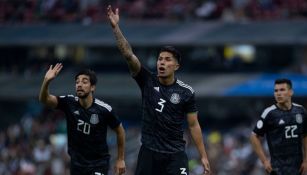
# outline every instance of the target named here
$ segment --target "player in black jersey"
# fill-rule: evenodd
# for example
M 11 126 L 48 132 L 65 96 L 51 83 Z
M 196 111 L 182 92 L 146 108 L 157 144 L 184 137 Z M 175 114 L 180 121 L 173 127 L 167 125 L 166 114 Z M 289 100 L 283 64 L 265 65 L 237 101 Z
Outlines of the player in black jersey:
M 50 83 L 60 72 L 63 66 L 59 63 L 54 66 L 51 65 L 45 76 L 44 80 L 42 84 L 39 96 L 40 101 L 50 107 L 60 109 L 65 113 L 67 122 L 68 148 L 68 152 L 71 158 L 71 165 L 70 170 L 71 175 L 108 175 L 110 154 L 108 152 L 108 146 L 106 140 L 108 126 L 114 130 L 117 136 L 118 156 L 115 165 L 115 175 L 122 174 L 125 172 L 124 152 L 125 136 L 125 132 L 120 121 L 118 119 L 113 112 L 112 107 L 100 100 L 93 97 L 93 93 L 96 87 L 97 78 L 94 72 L 90 70 L 85 70 L 78 73 L 75 77 L 76 96 L 71 95 L 63 96 L 56 96 L 49 94 L 48 88 Z
M 282 175 L 301 175 L 307 171 L 307 136 L 306 138 L 307 130 L 307 118 L 305 108 L 302 106 L 292 102 L 292 97 L 293 93 L 291 80 L 285 79 L 276 79 L 274 87 L 274 96 L 277 103 L 265 109 L 257 122 L 250 139 L 253 147 L 256 153 L 263 164 L 266 171 L 271 174 Z M 261 138 L 265 135 L 266 137 L 270 155 L 270 161 L 266 156 L 261 143 Z
M 142 136 L 141 140 L 142 144 L 139 154 L 135 175 L 189 175 L 187 154 L 185 152 L 185 142 L 183 138 L 184 130 L 184 122 L 187 121 L 192 137 L 200 154 L 201 160 L 201 164 L 203 165 L 205 174 L 210 174 L 210 168 L 203 141 L 201 129 L 199 125 L 194 91 L 190 86 L 175 78 L 175 71 L 179 69 L 180 57 L 180 53 L 173 47 L 169 46 L 161 48 L 157 61 L 157 75 L 150 72 L 142 66 L 139 60 L 132 50 L 130 45 L 123 35 L 118 25 L 119 19 L 118 8 L 114 13 L 110 5 L 107 10 L 109 20 L 111 24 L 119 49 L 126 60 L 131 74 L 138 84 L 142 93 Z

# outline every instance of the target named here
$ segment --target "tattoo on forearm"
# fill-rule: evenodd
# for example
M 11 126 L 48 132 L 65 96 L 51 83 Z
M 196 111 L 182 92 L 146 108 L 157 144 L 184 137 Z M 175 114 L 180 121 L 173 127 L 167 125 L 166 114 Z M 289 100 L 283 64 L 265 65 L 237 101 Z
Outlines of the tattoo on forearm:
M 118 28 L 114 30 L 114 32 L 117 44 L 120 51 L 124 56 L 126 58 L 130 58 L 132 54 L 132 49 L 130 45 L 123 35 L 121 31 Z

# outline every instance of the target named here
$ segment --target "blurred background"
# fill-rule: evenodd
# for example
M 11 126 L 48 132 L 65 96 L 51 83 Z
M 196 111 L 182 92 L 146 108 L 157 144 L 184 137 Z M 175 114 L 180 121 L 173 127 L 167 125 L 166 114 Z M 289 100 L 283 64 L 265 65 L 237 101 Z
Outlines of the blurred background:
M 137 85 L 128 73 L 128 69 L 116 46 L 112 31 L 106 18 L 106 8 L 108 4 L 120 9 L 120 26 L 142 63 L 154 71 L 159 48 L 164 45 L 175 45 L 182 53 L 183 59 L 181 67 L 177 74 L 178 78 L 191 85 L 196 92 L 200 123 L 203 130 L 206 147 L 214 174 L 219 175 L 260 175 L 264 174 L 262 165 L 252 151 L 248 138 L 255 122 L 265 108 L 274 103 L 273 92 L 274 79 L 283 77 L 292 79 L 294 87 L 294 101 L 306 106 L 307 86 L 307 1 L 301 0 L 119 0 L 0 0 L 0 151 L 0 175 L 61 175 L 68 174 L 69 160 L 66 149 L 66 127 L 63 113 L 45 107 L 38 102 L 39 89 L 48 65 L 62 62 L 64 67 L 57 79 L 53 81 L 50 87 L 51 93 L 57 95 L 74 94 L 74 75 L 81 68 L 90 68 L 97 72 L 99 79 L 95 96 L 110 104 L 121 119 L 126 130 L 126 155 L 127 175 L 133 174 L 140 145 L 140 113 L 141 95 Z M 198 154 L 188 132 L 185 136 L 191 175 L 201 175 L 202 168 L 199 163 Z M 116 155 L 116 136 L 110 131 L 108 139 L 113 162 Z

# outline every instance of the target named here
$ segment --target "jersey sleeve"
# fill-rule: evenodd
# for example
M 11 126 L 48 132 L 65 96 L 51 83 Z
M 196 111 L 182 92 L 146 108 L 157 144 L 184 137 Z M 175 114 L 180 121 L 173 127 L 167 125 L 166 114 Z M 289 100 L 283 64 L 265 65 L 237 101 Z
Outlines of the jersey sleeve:
M 150 77 L 151 76 L 151 72 L 145 68 L 146 67 L 141 66 L 141 69 L 139 73 L 134 77 L 133 77 L 136 81 L 139 87 L 142 89 L 145 85 L 147 81 Z
M 67 110 L 67 106 L 69 99 L 69 97 L 67 96 L 57 96 L 58 104 L 56 108 L 57 109 L 61 109 L 59 110 L 65 111 L 66 108 Z
M 265 119 L 264 117 L 260 117 L 256 123 L 256 124 L 253 130 L 254 133 L 263 137 L 265 134 L 267 130 L 266 118 L 267 118 L 268 117 L 270 116 L 268 116 L 267 115 Z
M 113 129 L 119 126 L 121 123 L 120 121 L 113 111 L 113 110 L 109 111 L 108 110 L 107 117 L 107 122 L 108 126 L 112 128 Z
M 188 100 L 187 101 L 184 107 L 184 112 L 187 113 L 195 112 L 199 111 L 197 109 L 195 97 L 195 93 L 192 93 Z

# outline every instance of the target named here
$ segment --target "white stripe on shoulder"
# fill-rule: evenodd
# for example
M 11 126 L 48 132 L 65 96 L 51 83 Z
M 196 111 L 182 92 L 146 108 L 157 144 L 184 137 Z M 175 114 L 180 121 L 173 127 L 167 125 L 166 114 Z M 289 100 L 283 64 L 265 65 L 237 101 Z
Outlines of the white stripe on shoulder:
M 75 101 L 78 101 L 80 99 L 78 97 L 70 94 L 68 95 L 67 96 L 67 97 L 71 97 L 75 99 Z
M 192 92 L 190 93 L 194 93 L 194 89 L 190 86 L 186 84 L 180 80 L 177 79 L 176 83 L 179 85 L 188 89 Z
M 277 108 L 275 107 L 277 106 L 273 105 L 265 109 L 261 116 L 261 118 L 265 119 L 269 112 Z
M 294 105 L 292 106 L 303 107 L 302 105 L 295 103 L 291 103 Z
M 112 107 L 109 105 L 100 100 L 96 99 L 95 98 L 95 102 L 93 102 L 105 108 L 110 112 L 112 111 Z
M 69 98 L 74 98 L 76 102 L 77 100 L 78 102 L 78 97 L 70 94 L 68 95 L 63 95 L 59 96 L 60 98 L 71 97 Z

